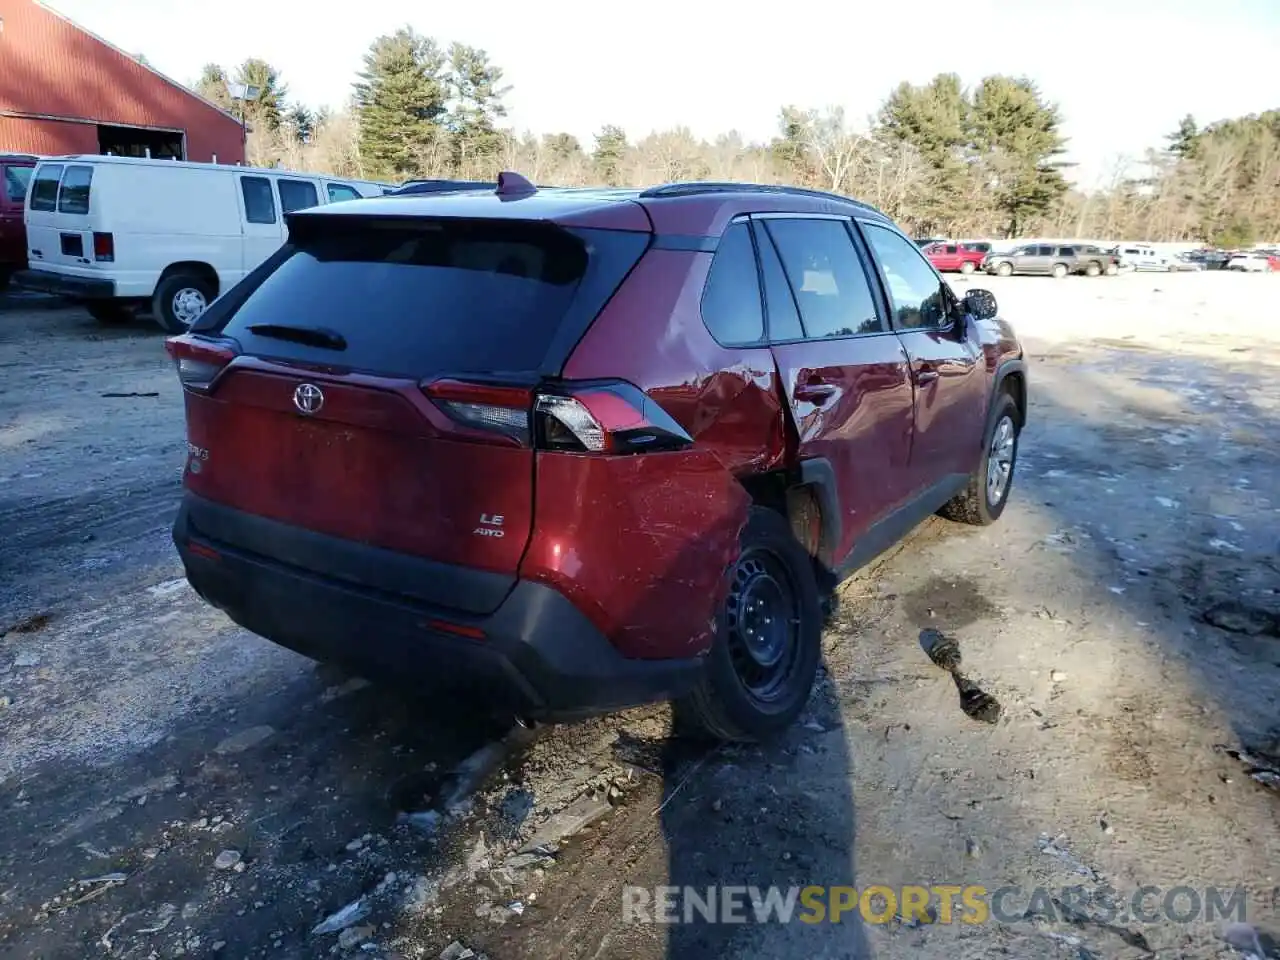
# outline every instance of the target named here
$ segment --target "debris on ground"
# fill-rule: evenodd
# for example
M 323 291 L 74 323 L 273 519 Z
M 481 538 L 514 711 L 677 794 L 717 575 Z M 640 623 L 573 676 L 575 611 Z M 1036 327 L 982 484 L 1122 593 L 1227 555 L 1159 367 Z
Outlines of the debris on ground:
M 349 903 L 323 920 L 313 928 L 311 932 L 313 936 L 320 936 L 339 932 L 358 923 L 370 914 L 371 907 L 366 898 L 362 897 Z
M 962 658 L 958 640 L 934 629 L 925 629 L 920 632 L 920 643 L 932 661 L 951 675 L 959 692 L 961 709 L 970 718 L 990 724 L 998 722 L 1002 713 L 1001 705 L 995 697 L 987 693 L 960 671 Z

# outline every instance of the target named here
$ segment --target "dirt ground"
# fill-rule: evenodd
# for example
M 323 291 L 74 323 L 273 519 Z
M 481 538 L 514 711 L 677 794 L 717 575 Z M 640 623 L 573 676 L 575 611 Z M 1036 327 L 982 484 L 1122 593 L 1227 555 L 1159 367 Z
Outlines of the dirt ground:
M 845 588 L 827 639 L 824 678 L 803 721 L 778 744 L 709 750 L 670 739 L 665 707 L 538 731 L 493 729 L 464 704 L 433 703 L 335 674 L 241 631 L 190 593 L 169 540 L 185 443 L 179 389 L 154 328 L 101 328 L 79 311 L 0 302 L 0 808 L 0 957 L 271 957 L 712 958 L 720 957 L 1127 958 L 1280 957 L 1280 776 L 1280 635 L 1280 330 L 1275 323 L 1280 277 L 1203 274 L 1084 279 L 983 278 L 1029 346 L 1032 401 L 1011 503 L 999 525 L 978 531 L 933 520 Z M 1018 888 L 987 923 L 951 922 L 935 901 L 930 923 L 890 905 L 882 922 L 800 923 L 645 923 L 623 915 L 624 887 L 933 887 L 944 884 Z M 957 643 L 965 677 L 1001 705 L 995 724 L 966 716 L 958 684 L 924 649 L 941 635 Z M 1208 888 L 1246 888 L 1228 918 L 1207 916 Z M 1154 915 L 1176 887 L 1188 887 L 1168 917 Z M 1134 915 L 1133 894 L 1146 886 L 1149 911 Z

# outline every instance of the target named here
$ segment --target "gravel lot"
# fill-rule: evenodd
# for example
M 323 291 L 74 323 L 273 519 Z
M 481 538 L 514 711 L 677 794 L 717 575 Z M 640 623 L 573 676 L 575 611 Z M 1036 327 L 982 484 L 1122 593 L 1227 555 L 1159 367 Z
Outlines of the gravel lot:
M 804 722 L 778 745 L 706 751 L 669 739 L 665 708 L 534 732 L 493 730 L 463 704 L 429 703 L 318 668 L 235 628 L 188 590 L 167 537 L 179 490 L 184 437 L 179 389 L 154 328 L 102 328 L 80 311 L 0 304 L 0 808 L 0 957 L 462 957 L 655 957 L 1196 958 L 1280 954 L 1280 781 L 1268 787 L 1267 767 L 1280 768 L 1280 481 L 1280 277 L 1212 274 L 956 281 L 991 288 L 1030 348 L 1032 406 L 1012 502 L 1000 525 L 980 531 L 934 521 L 847 586 L 827 640 L 825 679 Z M 1048 908 L 977 925 L 891 918 L 885 923 L 648 924 L 623 921 L 622 885 L 1020 885 L 1004 910 L 1022 910 L 1033 887 L 1053 892 Z M 1103 892 L 1179 887 L 1247 887 L 1247 927 L 1198 916 L 1186 923 L 1106 911 Z M 955 681 L 924 653 L 933 630 L 958 641 L 966 675 L 1003 707 L 997 724 L 977 723 L 962 711 Z M 1085 899 L 1064 904 L 1061 891 L 1077 885 Z

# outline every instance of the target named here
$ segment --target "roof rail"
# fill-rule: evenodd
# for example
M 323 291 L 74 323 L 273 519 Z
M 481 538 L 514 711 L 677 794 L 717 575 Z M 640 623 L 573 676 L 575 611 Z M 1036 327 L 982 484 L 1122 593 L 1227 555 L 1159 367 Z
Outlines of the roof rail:
M 726 181 L 689 181 L 678 182 L 647 188 L 640 193 L 641 198 L 651 199 L 681 197 L 717 193 L 773 193 L 837 201 L 852 204 L 880 214 L 875 207 L 850 197 L 825 191 L 786 185 L 772 185 Z

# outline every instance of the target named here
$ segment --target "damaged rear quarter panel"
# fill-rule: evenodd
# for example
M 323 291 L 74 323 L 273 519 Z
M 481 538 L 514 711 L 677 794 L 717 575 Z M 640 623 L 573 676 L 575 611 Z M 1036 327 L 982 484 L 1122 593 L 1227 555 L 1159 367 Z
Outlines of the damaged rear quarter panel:
M 547 583 L 566 595 L 600 629 L 623 656 L 648 659 L 688 657 L 706 652 L 714 637 L 714 615 L 727 587 L 726 573 L 736 559 L 740 532 L 746 521 L 750 498 L 712 451 L 696 450 L 616 457 L 545 453 L 538 454 L 535 512 L 537 524 L 520 571 L 522 578 Z

